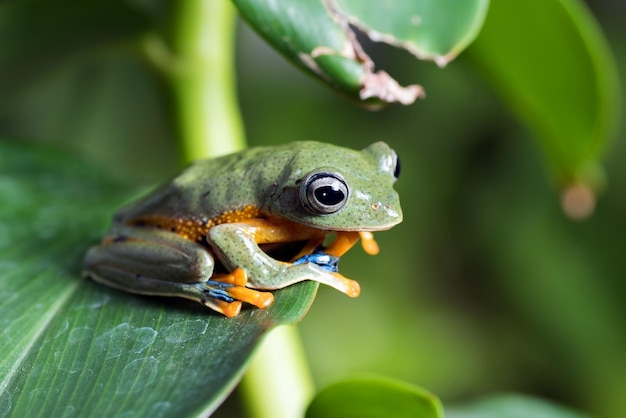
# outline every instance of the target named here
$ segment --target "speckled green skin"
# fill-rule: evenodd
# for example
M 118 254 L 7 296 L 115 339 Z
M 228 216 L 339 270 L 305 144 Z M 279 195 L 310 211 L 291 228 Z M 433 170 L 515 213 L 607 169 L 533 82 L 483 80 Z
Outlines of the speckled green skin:
M 393 189 L 394 153 L 388 146 L 382 142 L 374 143 L 360 152 L 332 145 L 315 142 L 297 142 L 281 146 L 251 148 L 244 151 L 219 158 L 199 161 L 190 166 L 171 182 L 144 199 L 120 212 L 115 221 L 121 222 L 146 215 L 162 215 L 170 217 L 197 218 L 202 217 L 213 218 L 226 211 L 240 208 L 246 205 L 257 206 L 267 213 L 283 217 L 315 228 L 338 230 L 386 230 L 402 220 L 398 195 Z M 298 196 L 298 181 L 303 179 L 308 173 L 321 167 L 327 167 L 332 171 L 342 174 L 350 188 L 350 199 L 343 209 L 336 213 L 322 216 L 308 212 L 303 207 Z M 374 202 L 380 202 L 382 207 L 378 210 L 371 209 Z
M 105 284 L 135 293 L 178 296 L 196 300 L 215 309 L 207 295 L 214 265 L 213 255 L 203 246 L 171 232 L 148 227 L 128 226 L 134 219 L 152 215 L 174 218 L 209 220 L 229 211 L 252 205 L 271 215 L 288 219 L 300 224 L 326 231 L 371 231 L 387 229 L 401 222 L 402 216 L 398 196 L 393 187 L 397 156 L 386 144 L 379 142 L 359 151 L 316 142 L 297 142 L 281 146 L 252 148 L 224 157 L 196 162 L 171 181 L 139 201 L 119 211 L 115 216 L 109 237 L 124 237 L 113 242 L 92 247 L 85 259 L 86 274 Z M 316 280 L 342 290 L 334 275 L 314 264 L 293 265 L 272 259 L 247 235 L 245 223 L 224 223 L 211 228 L 206 240 L 226 269 L 244 268 L 248 276 L 248 287 L 255 289 L 278 289 L 303 280 Z M 335 213 L 321 215 L 310 211 L 301 203 L 298 186 L 309 173 L 320 168 L 342 175 L 349 189 L 349 197 L 344 207 Z

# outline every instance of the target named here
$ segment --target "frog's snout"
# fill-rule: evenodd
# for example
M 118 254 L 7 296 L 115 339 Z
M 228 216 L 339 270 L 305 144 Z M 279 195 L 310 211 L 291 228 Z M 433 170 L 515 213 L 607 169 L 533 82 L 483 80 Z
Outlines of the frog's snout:
M 398 203 L 375 202 L 371 204 L 371 214 L 370 218 L 375 221 L 378 225 L 377 229 L 383 230 L 388 229 L 402 222 L 403 217 L 402 212 Z
M 398 223 L 402 222 L 403 218 L 402 212 L 401 211 L 399 207 L 398 206 L 398 210 L 395 210 L 393 207 L 389 206 L 390 207 L 385 207 L 386 212 L 388 217 L 394 220 L 394 225 L 398 224 Z

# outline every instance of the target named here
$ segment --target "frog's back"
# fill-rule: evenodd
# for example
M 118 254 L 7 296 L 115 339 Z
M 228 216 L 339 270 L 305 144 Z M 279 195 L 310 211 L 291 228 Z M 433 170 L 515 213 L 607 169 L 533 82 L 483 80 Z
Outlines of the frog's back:
M 190 165 L 178 175 L 139 200 L 121 209 L 116 215 L 116 221 L 124 223 L 132 223 L 146 217 L 159 217 L 183 219 L 194 219 L 200 217 L 207 219 L 218 217 L 226 212 L 234 211 L 247 206 L 261 207 L 267 181 L 271 183 L 288 162 L 290 158 L 287 145 L 277 147 L 260 147 L 252 148 L 236 153 L 211 159 L 198 160 Z M 283 163 L 282 168 L 277 159 Z
M 397 196 L 392 187 L 396 177 L 396 154 L 384 144 L 376 143 L 360 151 L 312 141 L 305 141 L 270 147 L 252 148 L 223 157 L 195 162 L 174 179 L 139 201 L 121 210 L 116 216 L 115 224 L 124 224 L 154 226 L 185 234 L 190 228 L 194 230 L 193 236 L 199 236 L 216 224 L 227 222 L 238 222 L 254 217 L 269 215 L 323 229 L 344 230 L 360 228 L 383 229 L 397 223 L 401 218 Z M 342 182 L 350 184 L 353 191 L 349 206 L 329 216 L 320 217 L 317 212 L 306 208 L 302 203 L 300 184 L 308 174 L 320 169 L 338 172 Z M 369 224 L 355 226 L 353 218 Z

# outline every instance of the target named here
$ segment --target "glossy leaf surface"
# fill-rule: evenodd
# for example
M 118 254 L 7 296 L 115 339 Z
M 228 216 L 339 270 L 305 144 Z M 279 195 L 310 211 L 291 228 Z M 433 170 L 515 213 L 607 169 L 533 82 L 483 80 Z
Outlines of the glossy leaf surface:
M 117 186 L 104 182 L 85 165 L 70 161 L 63 155 L 35 151 L 7 142 L 0 142 L 0 296 L 1 350 L 0 371 L 0 416 L 178 416 L 201 415 L 215 409 L 238 381 L 259 338 L 274 325 L 299 321 L 308 308 L 318 287 L 312 282 L 277 291 L 274 305 L 266 310 L 246 309 L 238 318 L 225 318 L 197 304 L 178 299 L 142 297 L 110 289 L 80 277 L 82 257 L 87 247 L 98 240 L 108 224 L 112 211 L 131 195 Z

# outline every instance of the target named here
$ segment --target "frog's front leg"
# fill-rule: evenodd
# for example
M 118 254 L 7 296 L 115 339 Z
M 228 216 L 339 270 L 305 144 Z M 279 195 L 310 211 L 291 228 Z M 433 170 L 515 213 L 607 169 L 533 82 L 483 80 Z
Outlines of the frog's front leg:
M 217 256 L 228 269 L 242 268 L 248 276 L 248 287 L 256 289 L 275 290 L 306 280 L 313 280 L 330 286 L 352 297 L 359 296 L 360 288 L 358 283 L 312 262 L 295 264 L 275 260 L 260 249 L 259 244 L 299 241 L 306 240 L 319 241 L 320 236 L 327 233 L 323 231 L 316 232 L 309 228 L 288 223 L 280 224 L 275 224 L 262 219 L 252 219 L 245 222 L 220 224 L 210 230 L 207 238 Z
M 240 272 L 223 276 L 214 275 L 214 261 L 212 255 L 207 248 L 171 232 L 149 228 L 124 226 L 118 228 L 100 244 L 91 248 L 85 257 L 85 275 L 110 286 L 134 293 L 152 295 L 182 297 L 197 301 L 229 317 L 238 315 L 243 301 L 261 307 L 267 307 L 272 303 L 273 297 L 271 293 L 257 291 L 244 287 L 246 283 L 245 275 Z

